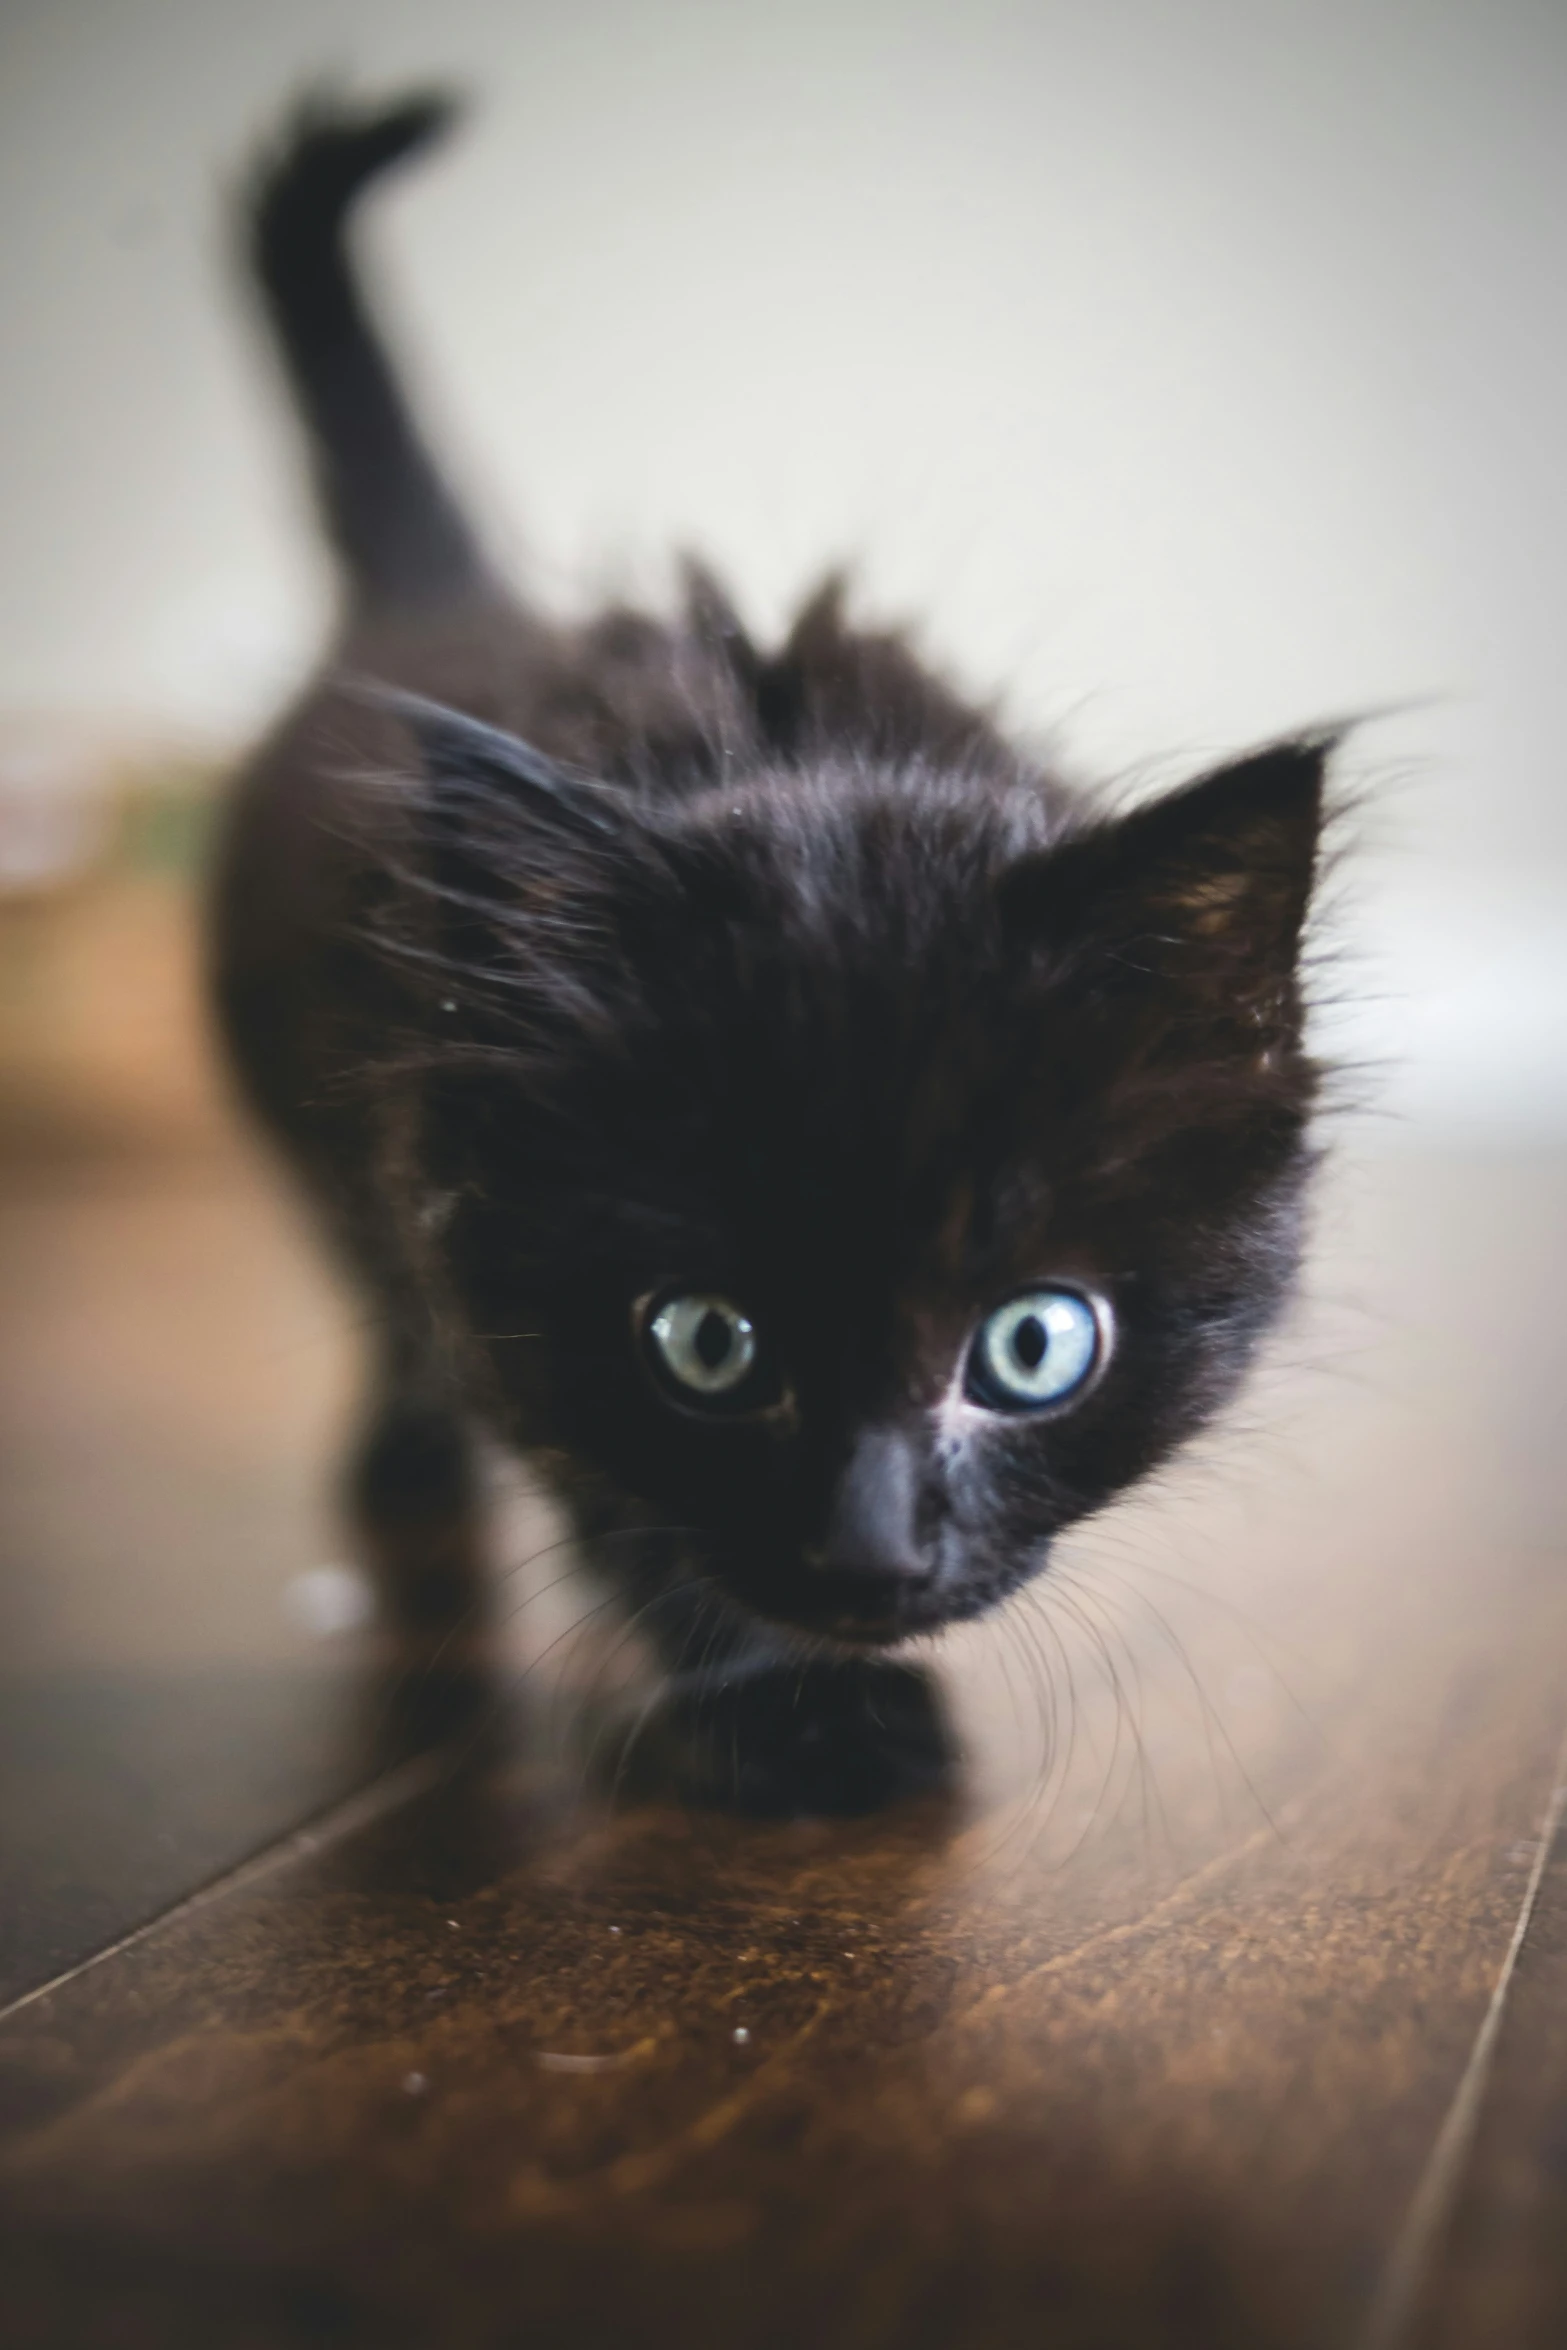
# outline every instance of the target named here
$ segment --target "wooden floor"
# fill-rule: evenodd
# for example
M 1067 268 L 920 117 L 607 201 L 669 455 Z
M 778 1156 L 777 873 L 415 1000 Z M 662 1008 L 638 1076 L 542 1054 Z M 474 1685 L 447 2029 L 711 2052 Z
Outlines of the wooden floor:
M 439 1720 L 357 1629 L 328 1477 L 353 1390 L 352 1320 L 254 1163 L 215 1132 L 171 1150 L 18 1156 L 0 1184 L 0 1754 L 0 2339 L 16 2350 L 651 2344 L 930 2350 L 1052 2344 L 1556 2350 L 1567 2341 L 1567 1834 L 1560 1825 L 1567 1702 L 1567 1331 L 1562 1162 L 1397 1157 L 1337 1177 L 1326 1199 L 1316 1295 L 1222 1443 L 1078 1540 L 1030 1603 L 954 1642 L 941 1663 L 968 1755 L 961 1792 L 860 1822 L 749 1824 L 589 1787 L 573 1709 L 618 1662 L 614 1640 L 564 1596 L 538 1513 L 513 1513 L 506 1632 L 489 1682 Z

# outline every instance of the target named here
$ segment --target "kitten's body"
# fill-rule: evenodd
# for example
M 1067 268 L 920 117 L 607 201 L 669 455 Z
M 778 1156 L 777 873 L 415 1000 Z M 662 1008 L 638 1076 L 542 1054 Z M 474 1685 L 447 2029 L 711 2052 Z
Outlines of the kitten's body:
M 670 1660 L 799 1654 L 802 1637 L 872 1646 L 988 1606 L 1042 1565 L 1050 1536 L 1164 1456 L 1226 1393 L 1290 1281 L 1313 1071 L 1302 1051 L 1295 963 L 1316 845 L 1323 745 L 1284 745 L 1117 825 L 1096 819 L 924 670 L 898 639 L 855 632 L 826 590 L 773 657 L 758 653 L 704 577 L 670 623 L 622 612 L 559 628 L 497 586 L 403 414 L 342 257 L 341 226 L 358 184 L 435 125 L 419 106 L 379 121 L 308 124 L 259 193 L 257 259 L 306 416 L 351 597 L 331 668 L 254 762 L 237 795 L 215 901 L 216 992 L 246 1091 L 309 1183 L 383 1323 L 382 1391 L 359 1482 L 393 1596 L 413 1615 L 464 1605 L 478 1562 L 464 1428 L 480 1422 L 539 1462 Z M 1009 1296 L 1091 1300 L 1099 1352 L 1076 1394 L 1038 1410 L 975 1383 L 975 1332 Z M 649 1359 L 652 1304 L 677 1291 L 741 1301 L 761 1349 L 754 1409 L 716 1411 Z M 869 1665 L 801 1696 L 790 1666 L 793 1716 L 834 1741 L 899 1684 Z M 371 680 L 482 722 L 496 735 L 365 691 Z M 754 1725 L 770 1719 L 765 1673 L 743 1702 Z M 816 1794 L 852 1799 L 853 1756 Z

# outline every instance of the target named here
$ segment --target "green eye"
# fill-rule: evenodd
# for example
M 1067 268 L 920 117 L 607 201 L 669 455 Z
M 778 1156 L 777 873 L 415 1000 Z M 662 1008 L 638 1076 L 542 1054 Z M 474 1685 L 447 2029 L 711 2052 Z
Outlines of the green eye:
M 756 1365 L 759 1348 L 753 1323 L 731 1300 L 713 1294 L 689 1292 L 664 1299 L 649 1315 L 645 1331 L 657 1368 L 692 1399 L 725 1400 L 742 1387 Z
M 1070 1289 L 1044 1288 L 1024 1293 L 997 1310 L 978 1329 L 970 1351 L 965 1386 L 971 1400 L 998 1411 L 1029 1412 L 1063 1402 L 1084 1388 L 1108 1351 L 1107 1320 L 1086 1297 Z

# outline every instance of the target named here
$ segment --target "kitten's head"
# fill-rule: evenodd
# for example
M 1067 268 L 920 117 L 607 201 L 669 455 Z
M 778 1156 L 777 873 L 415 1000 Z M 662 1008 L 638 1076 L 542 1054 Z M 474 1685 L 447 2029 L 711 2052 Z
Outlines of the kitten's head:
M 669 1528 L 678 1570 L 768 1622 L 840 1641 L 883 1643 L 985 1610 L 1043 1567 L 1053 1536 L 1161 1460 L 1229 1391 L 1292 1277 L 1314 1071 L 1302 1048 L 1298 957 L 1319 832 L 1324 743 L 1269 749 L 1126 816 L 1064 824 L 1037 784 L 857 756 L 659 799 L 564 776 L 520 743 L 457 719 L 425 719 L 436 981 L 413 1167 L 438 1281 L 486 1363 L 497 1416 L 599 1510 Z

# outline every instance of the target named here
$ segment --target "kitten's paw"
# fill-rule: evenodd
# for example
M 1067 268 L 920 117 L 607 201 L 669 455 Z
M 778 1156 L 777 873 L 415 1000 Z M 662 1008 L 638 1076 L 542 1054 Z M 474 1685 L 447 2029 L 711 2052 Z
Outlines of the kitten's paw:
M 933 1679 L 921 1669 L 895 1663 L 848 1662 L 777 1667 L 726 1680 L 720 1673 L 672 1688 L 649 1719 L 629 1737 L 616 1766 L 619 1785 L 647 1793 L 675 1793 L 685 1800 L 761 1818 L 866 1814 L 914 1795 L 951 1790 L 957 1778 L 959 1752 Z

